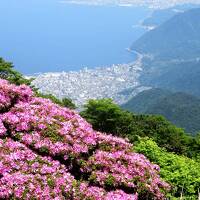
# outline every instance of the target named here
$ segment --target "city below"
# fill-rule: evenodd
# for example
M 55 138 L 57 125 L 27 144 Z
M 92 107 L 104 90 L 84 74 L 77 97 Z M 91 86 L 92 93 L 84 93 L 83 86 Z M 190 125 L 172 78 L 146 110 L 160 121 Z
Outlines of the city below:
M 113 99 L 116 103 L 121 104 L 125 103 L 132 97 L 144 90 L 149 89 L 149 87 L 145 87 L 140 84 L 139 78 L 142 70 L 141 65 L 142 56 L 140 54 L 137 59 L 134 63 L 114 65 L 110 67 L 101 67 L 94 69 L 90 69 L 84 68 L 83 70 L 57 73 L 46 73 L 34 76 L 35 80 L 33 82 L 34 86 L 40 89 L 41 92 L 47 94 L 52 94 L 61 99 L 65 97 L 71 98 L 74 102 L 79 108 L 83 105 L 90 99 L 96 99 L 109 98 Z

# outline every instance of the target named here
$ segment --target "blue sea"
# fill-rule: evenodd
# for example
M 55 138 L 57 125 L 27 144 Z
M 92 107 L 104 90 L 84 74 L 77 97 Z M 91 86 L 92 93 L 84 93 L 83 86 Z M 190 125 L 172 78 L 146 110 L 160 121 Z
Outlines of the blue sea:
M 147 17 L 150 12 L 147 8 L 141 7 L 98 6 L 78 5 L 63 3 L 57 0 L 0 0 L 0 56 L 14 63 L 16 69 L 25 74 L 30 74 L 42 72 L 68 71 L 73 70 L 78 70 L 84 67 L 93 68 L 99 66 L 105 66 L 115 64 L 126 63 L 134 61 L 136 56 L 128 52 L 126 48 L 130 47 L 133 42 L 143 34 L 145 30 L 139 27 L 134 27 L 142 20 Z

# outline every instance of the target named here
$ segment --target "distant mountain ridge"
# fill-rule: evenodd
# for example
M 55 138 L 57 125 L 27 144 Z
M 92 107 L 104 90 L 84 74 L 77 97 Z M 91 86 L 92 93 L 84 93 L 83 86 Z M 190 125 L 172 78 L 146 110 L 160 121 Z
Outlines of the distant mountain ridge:
M 199 21 L 200 17 L 200 8 L 196 8 L 176 15 L 166 22 L 161 25 L 155 29 L 146 33 L 133 44 L 131 48 L 132 49 L 144 54 L 148 54 L 152 55 L 154 59 L 164 60 L 173 59 L 189 59 L 193 58 L 200 57 L 200 25 Z
M 164 23 L 153 30 L 146 33 L 133 44 L 131 48 L 136 51 L 146 56 L 143 60 L 143 71 L 140 80 L 143 85 L 171 90 L 174 92 L 182 91 L 193 95 L 200 96 L 200 87 L 199 89 L 200 80 L 200 25 L 199 21 L 200 17 L 200 8 L 195 8 L 176 15 Z
M 130 111 L 138 113 L 146 113 L 149 108 L 150 107 L 155 104 L 158 100 L 163 98 L 171 94 L 172 94 L 172 92 L 158 88 L 152 88 L 154 89 L 147 90 L 140 93 L 131 99 L 126 103 L 122 105 L 122 108 L 124 108 Z
M 184 4 L 182 5 L 176 5 L 176 6 L 164 9 L 162 9 L 154 10 L 151 15 L 142 22 L 142 25 L 147 27 L 151 27 L 151 29 L 150 29 L 151 31 L 153 27 L 154 28 L 162 24 L 177 14 L 181 13 L 190 9 L 199 8 L 199 5 L 197 4 Z
M 157 88 L 149 90 L 142 92 L 127 102 L 126 104 L 122 105 L 122 108 L 136 113 L 149 114 L 155 114 L 162 115 L 170 121 L 176 125 L 185 129 L 189 133 L 196 134 L 200 129 L 200 99 L 194 96 L 185 93 L 179 92 L 174 93 L 167 90 Z

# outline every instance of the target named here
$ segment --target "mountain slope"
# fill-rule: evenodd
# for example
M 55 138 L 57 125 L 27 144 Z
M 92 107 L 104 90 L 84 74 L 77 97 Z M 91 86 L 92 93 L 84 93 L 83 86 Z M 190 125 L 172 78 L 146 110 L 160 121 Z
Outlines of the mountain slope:
M 146 91 L 141 93 L 122 106 L 123 108 L 133 112 L 141 113 L 146 114 L 155 114 L 162 115 L 170 121 L 176 125 L 183 128 L 188 132 L 193 134 L 197 133 L 200 129 L 200 99 L 194 96 L 179 92 L 175 93 L 159 89 L 154 89 Z
M 142 25 L 147 26 L 148 28 L 148 26 L 152 27 L 156 27 L 162 24 L 166 21 L 173 17 L 175 15 L 179 13 L 181 13 L 187 10 L 197 8 L 199 7 L 199 5 L 193 4 L 185 4 L 181 5 L 176 5 L 176 6 L 164 9 L 162 9 L 154 10 L 150 16 L 146 19 L 143 21 Z
M 179 91 L 200 97 L 200 87 L 199 89 L 200 81 L 200 60 L 195 60 L 197 61 L 189 61 L 174 63 L 167 63 L 169 62 L 164 63 L 154 62 L 150 71 L 148 70 L 148 73 L 153 70 L 157 70 L 157 73 L 152 73 L 151 77 L 147 74 L 143 76 L 143 80 L 144 82 L 149 79 L 149 83 L 151 86 L 158 87 L 174 91 L 174 92 Z M 159 69 L 154 69 L 156 65 L 160 67 Z M 146 80 L 144 79 L 147 78 Z
M 200 96 L 200 87 L 199 89 L 200 81 L 200 35 L 200 25 L 199 21 L 200 17 L 200 9 L 196 8 L 176 15 L 166 22 L 159 26 L 153 30 L 146 33 L 132 45 L 132 49 L 137 51 L 144 55 L 148 55 L 143 57 L 143 71 L 140 80 L 142 84 L 156 88 L 157 87 L 170 90 L 174 92 L 179 92 L 179 91 L 193 95 Z
M 156 102 L 160 99 L 169 95 L 172 94 L 170 91 L 165 90 L 157 88 L 152 89 L 148 90 L 147 90 L 140 93 L 134 97 L 126 103 L 122 105 L 122 108 L 126 109 L 133 112 L 140 113 L 146 113 L 147 109 L 153 105 Z
M 169 59 L 190 59 L 195 58 L 200 56 L 200 25 L 199 21 L 200 17 L 200 9 L 198 8 L 196 9 L 192 9 L 183 13 L 178 14 L 173 17 L 169 20 L 155 29 L 148 32 L 140 38 L 132 45 L 131 49 L 135 50 L 139 52 L 153 55 L 154 58 L 159 59 L 165 60 Z

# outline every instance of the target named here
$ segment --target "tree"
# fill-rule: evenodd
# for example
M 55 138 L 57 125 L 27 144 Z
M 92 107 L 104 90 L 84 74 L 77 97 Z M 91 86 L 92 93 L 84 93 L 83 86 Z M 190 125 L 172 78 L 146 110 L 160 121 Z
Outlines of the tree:
M 38 91 L 35 92 L 37 96 L 42 98 L 49 99 L 54 103 L 59 105 L 63 107 L 66 107 L 72 109 L 76 109 L 76 105 L 73 103 L 71 99 L 67 98 L 63 98 L 62 100 L 57 98 L 57 97 L 51 94 L 43 94 Z
M 183 129 L 179 128 L 172 124 L 168 121 L 162 116 L 156 115 L 133 115 L 133 118 L 131 126 L 132 126 L 132 132 L 130 132 L 128 137 L 131 141 L 135 141 L 135 137 L 132 136 L 137 135 L 143 137 L 147 136 L 153 138 L 159 145 L 160 146 L 165 148 L 169 151 L 178 153 L 179 154 L 188 154 L 189 152 L 189 145 L 192 139 L 192 137 L 186 134 Z
M 53 95 L 51 94 L 44 94 L 38 91 L 36 91 L 36 95 L 39 97 L 47 99 L 50 99 L 52 102 L 61 106 L 63 106 L 63 105 L 62 101 Z
M 63 106 L 71 109 L 76 109 L 76 106 L 70 98 L 63 98 L 62 101 Z
M 192 156 L 198 160 L 199 162 L 200 160 L 200 133 L 198 133 L 193 139 L 191 142 L 190 147 Z
M 13 69 L 14 67 L 14 66 L 11 62 L 7 62 L 2 58 L 0 58 L 0 77 L 1 79 L 5 79 L 11 82 L 11 83 L 15 83 L 16 85 L 27 84 L 25 85 L 30 85 L 32 80 L 31 79 L 29 80 L 25 78 L 24 78 L 22 74 Z
M 120 135 L 124 135 L 128 134 L 129 130 L 129 126 L 132 120 L 132 114 L 128 112 L 121 109 L 118 105 L 114 104 L 112 100 L 110 99 L 103 99 L 99 100 L 89 100 L 89 102 L 84 106 L 85 110 L 80 113 L 82 117 L 84 117 L 88 122 L 92 124 L 94 129 L 100 131 L 113 134 Z
M 184 156 L 176 155 L 177 154 L 167 152 L 166 149 L 158 147 L 158 146 L 155 141 L 151 139 L 146 137 L 147 138 L 140 138 L 136 144 L 135 142 L 134 149 L 135 151 L 143 154 L 149 158 L 151 162 L 158 164 L 161 168 L 161 177 L 172 185 L 172 192 L 170 196 L 177 197 L 178 200 L 181 195 L 182 194 L 187 199 L 197 199 L 198 194 L 198 190 L 200 187 L 200 164 L 194 160 L 191 159 Z
M 199 149 L 199 144 L 194 148 L 192 147 L 194 138 L 186 134 L 183 129 L 179 128 L 172 124 L 163 117 L 154 115 L 136 115 L 122 109 L 110 99 L 103 99 L 99 100 L 90 100 L 84 107 L 85 109 L 80 113 L 88 122 L 92 124 L 94 129 L 100 131 L 117 135 L 127 138 L 133 143 L 135 142 L 138 136 L 143 137 L 147 136 L 154 139 L 160 147 L 164 147 L 169 151 L 174 152 L 178 154 L 183 154 L 191 157 L 196 154 L 197 146 Z

